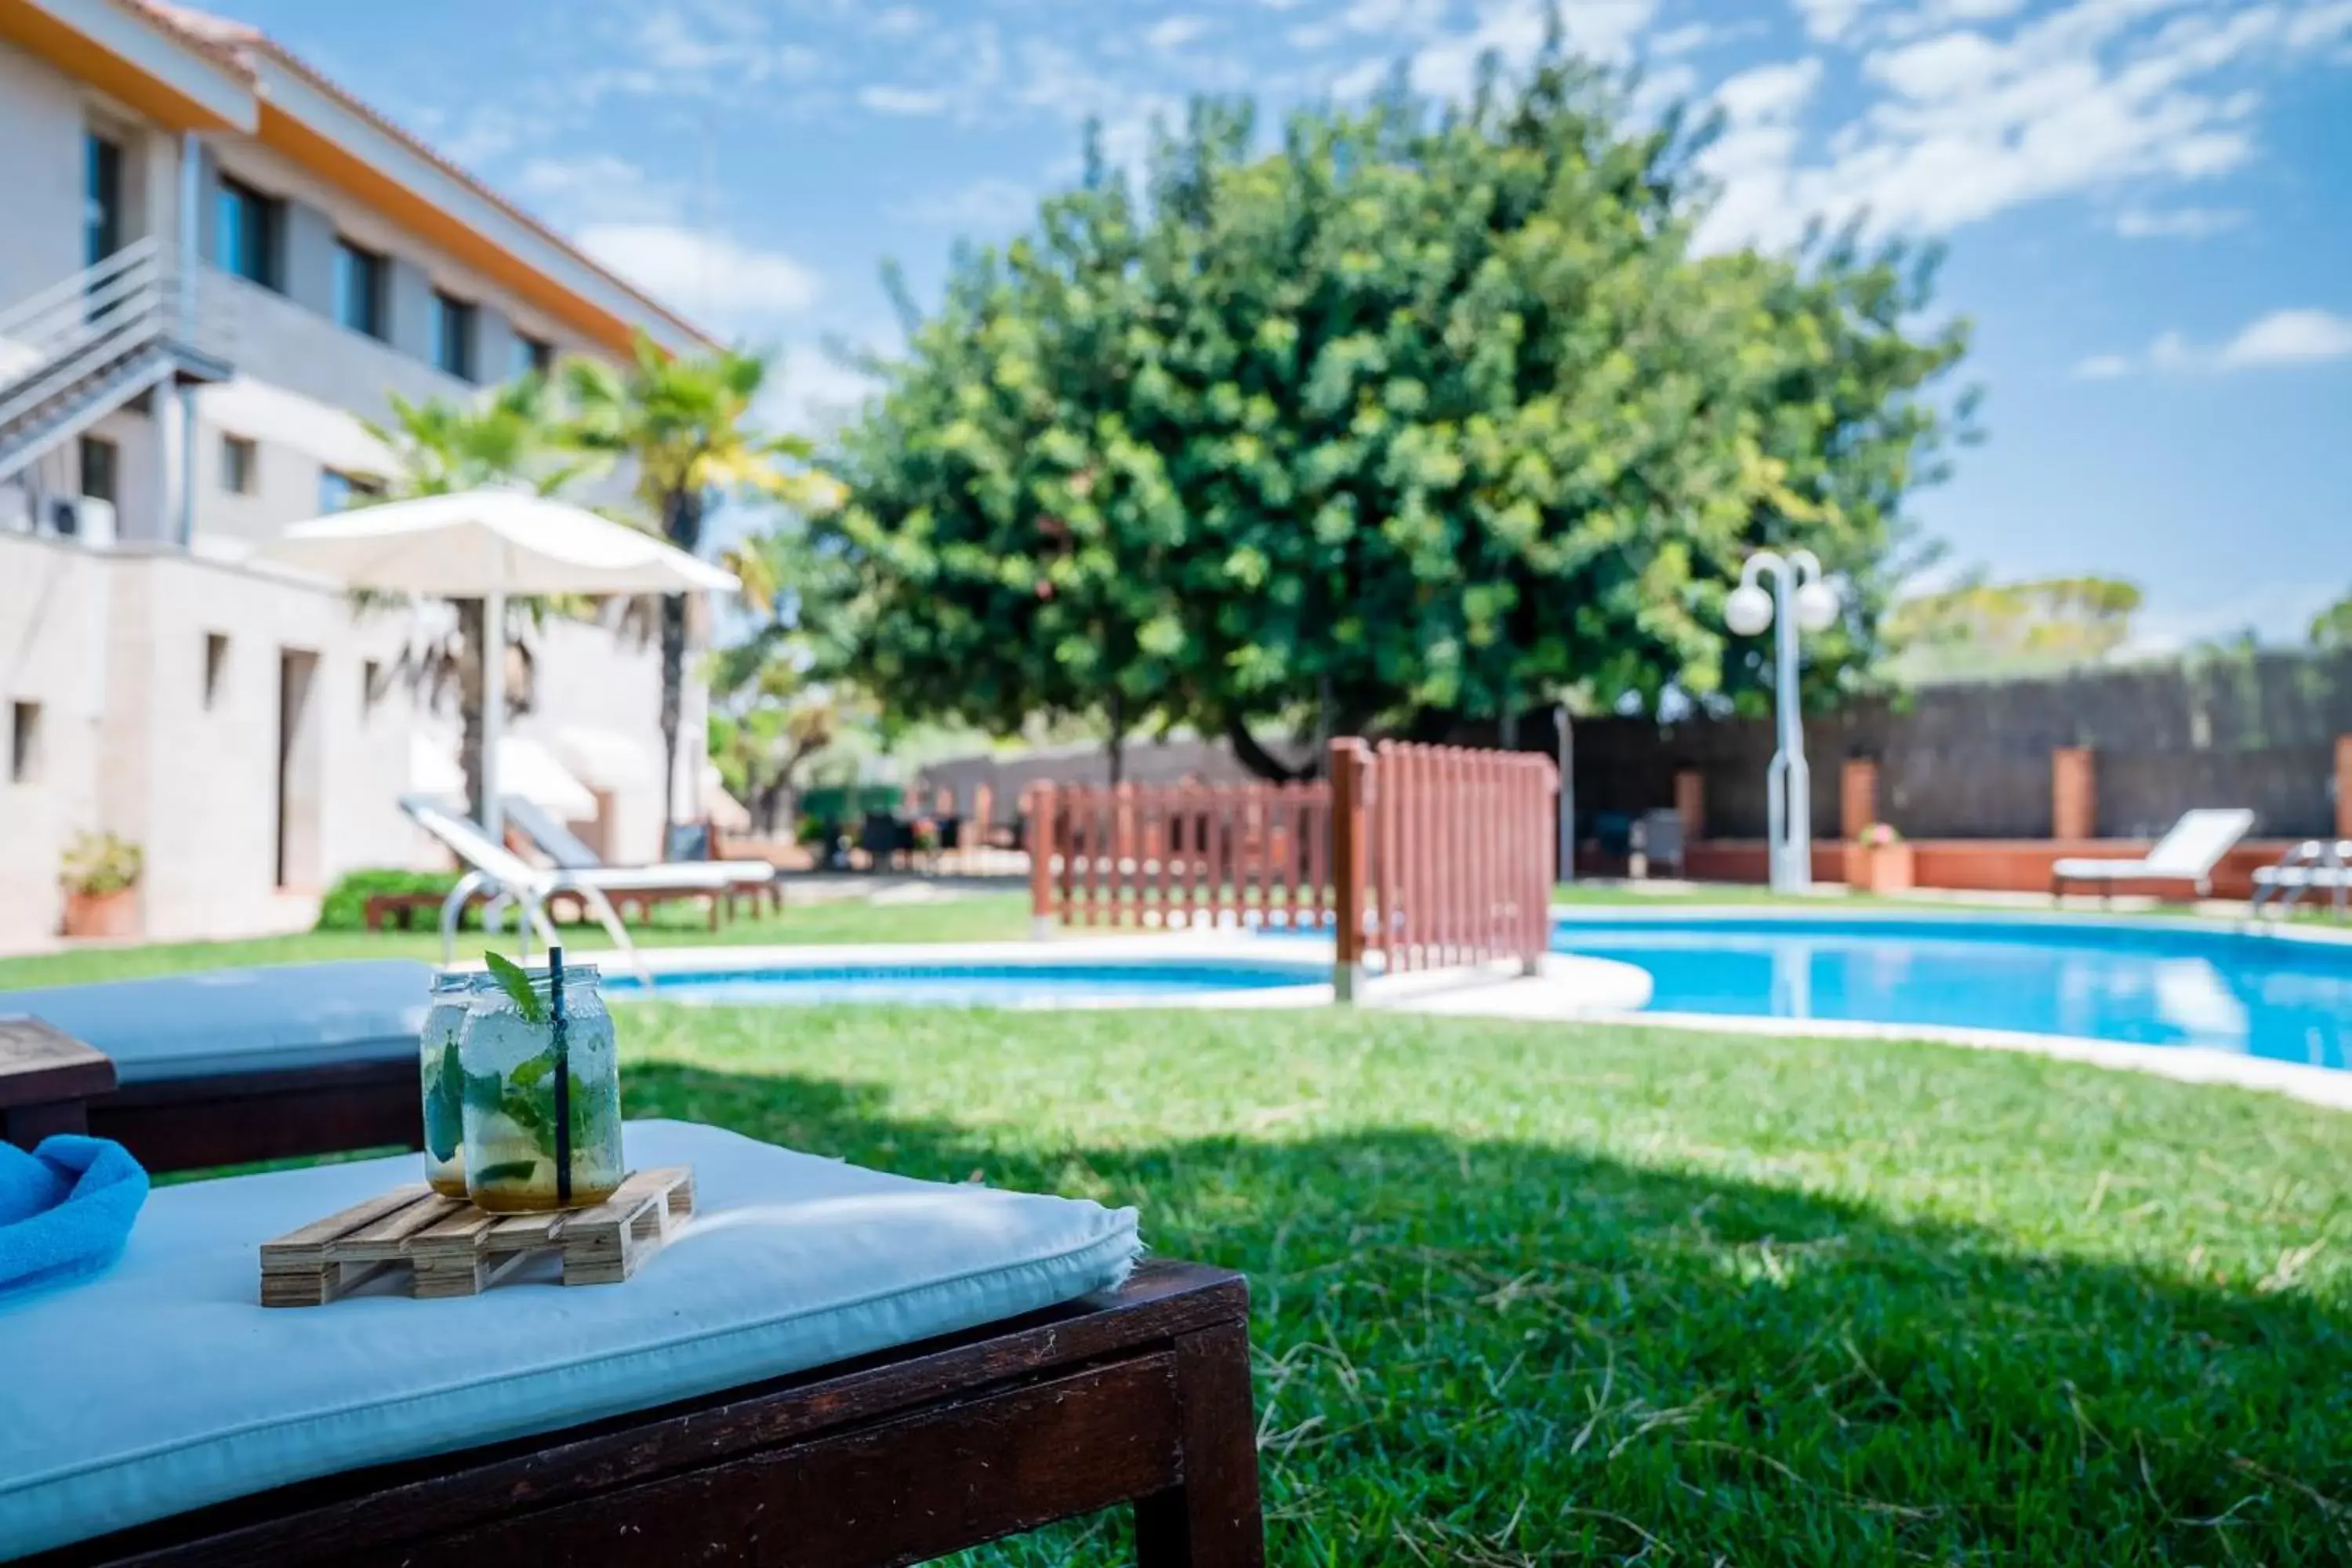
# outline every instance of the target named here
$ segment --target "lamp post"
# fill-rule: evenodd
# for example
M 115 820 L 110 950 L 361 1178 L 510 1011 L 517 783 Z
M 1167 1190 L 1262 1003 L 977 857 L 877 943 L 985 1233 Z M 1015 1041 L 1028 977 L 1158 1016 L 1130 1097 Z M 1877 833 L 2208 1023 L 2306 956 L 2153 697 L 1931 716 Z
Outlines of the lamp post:
M 1818 632 L 1835 623 L 1840 609 L 1837 594 L 1824 580 L 1818 559 L 1809 551 L 1797 550 L 1785 555 L 1760 550 L 1746 561 L 1739 586 L 1726 597 L 1724 617 L 1728 629 L 1739 636 L 1756 636 L 1777 625 L 1775 662 L 1778 745 L 1768 772 L 1769 885 L 1776 893 L 1801 893 L 1811 887 L 1810 773 L 1804 758 L 1799 685 L 1799 630 Z M 1758 581 L 1769 573 L 1774 588 L 1769 595 Z

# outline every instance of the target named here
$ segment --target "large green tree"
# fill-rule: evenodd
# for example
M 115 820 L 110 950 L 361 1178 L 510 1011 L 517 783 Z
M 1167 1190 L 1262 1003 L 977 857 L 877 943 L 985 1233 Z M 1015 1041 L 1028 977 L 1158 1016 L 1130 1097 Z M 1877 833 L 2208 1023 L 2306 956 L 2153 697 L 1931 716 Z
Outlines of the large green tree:
M 967 257 L 843 450 L 838 546 L 856 567 L 854 668 L 894 709 L 945 712 L 1002 729 L 1034 711 L 1094 713 L 1114 732 L 1144 720 L 1225 734 L 1261 773 L 1281 773 L 1260 731 L 1434 731 L 1465 718 L 1505 719 L 1573 686 L 1605 703 L 1760 689 L 1763 651 L 1722 631 L 1719 606 L 1746 552 L 1767 543 L 1809 547 L 1850 586 L 1845 624 L 1811 645 L 1817 689 L 1861 679 L 1876 660 L 1875 624 L 1902 539 L 1901 497 L 1929 472 L 1948 420 L 1922 393 L 1963 351 L 1958 327 L 1914 336 L 1929 276 L 1900 251 L 1814 245 L 1801 257 L 1692 256 L 1688 237 L 1708 197 L 1680 123 L 1631 128 L 1616 89 L 1553 47 L 1522 83 L 1486 79 L 1471 105 L 1438 114 L 1396 92 L 1369 109 L 1300 113 L 1263 153 L 1247 109 L 1205 103 L 1158 150 L 1143 200 L 1099 172 L 1045 205 L 1034 234 Z

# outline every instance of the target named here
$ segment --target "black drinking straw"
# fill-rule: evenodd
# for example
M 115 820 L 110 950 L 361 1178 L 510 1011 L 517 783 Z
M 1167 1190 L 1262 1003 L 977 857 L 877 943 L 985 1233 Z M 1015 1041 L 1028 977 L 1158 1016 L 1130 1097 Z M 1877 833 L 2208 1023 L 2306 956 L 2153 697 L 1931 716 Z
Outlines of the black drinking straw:
M 551 1017 L 553 1049 L 555 1146 L 557 1196 L 559 1206 L 569 1206 L 572 1195 L 572 1166 L 568 1051 L 568 1023 L 564 995 L 563 957 L 562 945 L 549 946 L 549 964 L 551 995 Z

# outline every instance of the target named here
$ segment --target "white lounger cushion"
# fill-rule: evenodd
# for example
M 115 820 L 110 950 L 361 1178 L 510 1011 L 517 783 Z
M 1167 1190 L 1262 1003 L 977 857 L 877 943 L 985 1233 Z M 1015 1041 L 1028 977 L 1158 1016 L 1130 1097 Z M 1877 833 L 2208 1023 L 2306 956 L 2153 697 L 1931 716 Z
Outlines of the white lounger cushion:
M 625 1285 L 568 1289 L 551 1283 L 501 1283 L 477 1298 L 425 1301 L 369 1291 L 320 1308 L 265 1310 L 257 1306 L 257 1244 L 422 1174 L 415 1156 L 190 1184 L 154 1193 L 117 1268 L 94 1281 L 0 1308 L 9 1394 L 0 1430 L 0 1560 L 307 1479 L 543 1432 L 725 1389 L 1021 1314 L 1117 1284 L 1139 1251 L 1135 1210 L 886 1175 L 688 1123 L 632 1122 L 625 1138 L 633 1167 L 690 1164 L 698 1170 L 698 1219 Z
M 29 1015 L 42 1019 L 111 1057 L 122 1083 L 415 1056 L 433 972 L 424 963 L 403 960 L 365 960 L 235 969 L 34 990 L 0 992 L 0 1015 Z

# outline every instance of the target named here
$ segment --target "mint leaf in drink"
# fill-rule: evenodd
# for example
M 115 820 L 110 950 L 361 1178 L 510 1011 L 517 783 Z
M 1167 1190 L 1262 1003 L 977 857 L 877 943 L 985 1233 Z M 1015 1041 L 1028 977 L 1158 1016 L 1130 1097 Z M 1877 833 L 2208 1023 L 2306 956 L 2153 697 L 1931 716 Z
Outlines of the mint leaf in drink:
M 499 1163 L 487 1166 L 473 1173 L 473 1179 L 485 1185 L 494 1185 L 505 1183 L 527 1180 L 535 1171 L 538 1163 L 533 1160 L 517 1160 Z
M 519 1013 L 527 1023 L 546 1024 L 549 1016 L 546 1004 L 535 992 L 530 974 L 522 966 L 499 953 L 485 952 L 485 961 L 488 968 L 515 1005 Z

